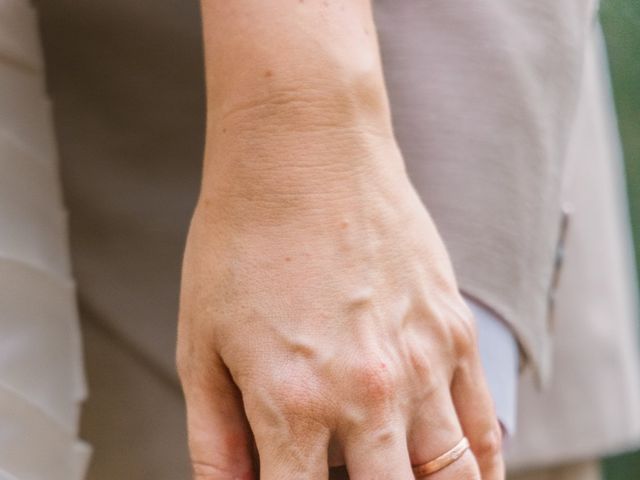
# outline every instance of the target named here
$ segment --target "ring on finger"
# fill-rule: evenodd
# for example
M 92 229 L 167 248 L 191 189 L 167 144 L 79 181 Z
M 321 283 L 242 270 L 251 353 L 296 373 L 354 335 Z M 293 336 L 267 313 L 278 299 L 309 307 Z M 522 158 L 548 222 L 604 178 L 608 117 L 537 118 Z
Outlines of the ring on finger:
M 411 467 L 416 478 L 419 478 L 430 475 L 439 471 L 450 465 L 460 459 L 464 453 L 468 450 L 470 446 L 467 438 L 463 437 L 456 445 L 436 458 L 427 462 Z

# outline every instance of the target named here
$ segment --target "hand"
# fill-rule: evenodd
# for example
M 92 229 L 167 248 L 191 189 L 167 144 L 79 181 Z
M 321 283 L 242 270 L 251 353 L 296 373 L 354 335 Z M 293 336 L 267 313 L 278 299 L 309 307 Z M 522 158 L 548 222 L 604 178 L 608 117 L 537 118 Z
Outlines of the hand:
M 501 435 L 480 366 L 472 317 L 460 296 L 446 251 L 428 214 L 405 175 L 399 154 L 393 149 L 375 163 L 387 167 L 360 169 L 356 175 L 346 175 L 327 192 L 326 175 L 335 175 L 337 169 L 325 168 L 313 172 L 302 193 L 284 193 L 261 199 L 228 188 L 203 194 L 194 214 L 184 260 L 177 361 L 187 403 L 190 447 L 196 479 L 249 479 L 259 477 L 252 469 L 252 441 L 259 451 L 260 477 L 267 480 L 328 478 L 328 465 L 346 464 L 351 479 L 414 479 L 411 466 L 432 460 L 467 436 L 473 449 L 449 467 L 429 476 L 429 480 L 466 479 L 498 480 L 504 478 L 500 446 Z

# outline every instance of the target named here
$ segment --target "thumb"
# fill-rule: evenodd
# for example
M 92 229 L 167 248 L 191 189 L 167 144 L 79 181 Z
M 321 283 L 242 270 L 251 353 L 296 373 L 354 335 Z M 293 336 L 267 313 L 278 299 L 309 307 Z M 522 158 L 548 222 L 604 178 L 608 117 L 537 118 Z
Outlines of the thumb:
M 197 362 L 183 359 L 179 362 L 179 370 L 186 403 L 189 447 L 195 480 L 252 480 L 256 478 L 252 465 L 252 436 L 244 411 L 241 395 L 222 360 L 217 354 L 212 353 L 208 359 L 199 358 Z

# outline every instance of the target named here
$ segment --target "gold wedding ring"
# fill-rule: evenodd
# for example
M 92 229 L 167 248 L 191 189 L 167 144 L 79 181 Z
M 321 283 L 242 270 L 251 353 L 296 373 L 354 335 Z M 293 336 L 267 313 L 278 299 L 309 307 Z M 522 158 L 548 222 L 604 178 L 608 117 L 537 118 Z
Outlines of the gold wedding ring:
M 466 451 L 470 446 L 467 438 L 463 437 L 454 447 L 432 460 L 422 464 L 412 467 L 415 477 L 420 478 L 432 474 L 441 470 L 458 460 Z

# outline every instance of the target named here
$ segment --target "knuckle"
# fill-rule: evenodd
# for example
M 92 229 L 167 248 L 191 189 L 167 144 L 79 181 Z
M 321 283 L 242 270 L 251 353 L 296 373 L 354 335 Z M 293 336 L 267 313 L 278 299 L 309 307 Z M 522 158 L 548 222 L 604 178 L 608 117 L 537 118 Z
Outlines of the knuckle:
M 356 392 L 363 400 L 367 404 L 372 406 L 385 405 L 394 399 L 397 395 L 399 386 L 396 376 L 386 362 L 376 357 L 370 357 L 370 358 L 362 360 L 349 368 L 348 376 L 353 380 Z
M 483 463 L 487 461 L 490 461 L 502 455 L 502 433 L 499 426 L 496 425 L 495 427 L 488 430 L 477 436 L 472 443 L 472 449 L 477 459 Z
M 258 445 L 265 442 L 272 443 L 275 438 L 285 439 L 295 445 L 302 445 L 321 434 L 325 428 L 330 406 L 315 386 L 306 384 L 300 381 L 292 381 L 279 384 L 272 384 L 259 392 L 255 392 L 247 398 L 247 415 Z

